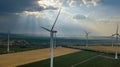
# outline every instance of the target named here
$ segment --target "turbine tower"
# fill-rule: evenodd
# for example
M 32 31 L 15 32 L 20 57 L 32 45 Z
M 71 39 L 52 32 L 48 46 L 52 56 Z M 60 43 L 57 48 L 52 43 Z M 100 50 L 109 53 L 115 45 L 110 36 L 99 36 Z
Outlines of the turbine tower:
M 117 23 L 116 33 L 111 36 L 115 36 L 116 38 L 116 44 L 115 51 L 116 49 L 115 55 L 115 59 L 118 59 L 118 54 L 117 47 L 119 42 L 117 41 L 119 41 L 118 38 L 120 35 L 119 34 L 119 30 L 118 32 L 119 28 L 119 25 Z
M 56 42 L 56 36 L 57 30 L 54 35 L 54 48 L 56 48 L 57 47 Z
M 8 31 L 8 39 L 7 50 L 8 54 L 9 52 L 10 48 L 9 50 L 10 40 L 10 31 Z
M 48 29 L 44 27 L 40 26 L 42 28 L 49 32 L 50 32 L 50 58 L 51 56 L 50 63 L 50 67 L 53 67 L 53 63 L 54 53 L 54 34 L 58 31 L 53 30 L 55 26 L 56 23 L 61 11 L 61 8 L 60 8 L 57 16 L 53 25 L 51 29 Z
M 111 38 L 112 44 L 112 48 L 114 45 L 114 38 L 112 34 Z
M 84 31 L 86 35 L 85 34 L 86 40 L 86 47 L 88 47 L 88 37 L 90 32 L 88 32 Z

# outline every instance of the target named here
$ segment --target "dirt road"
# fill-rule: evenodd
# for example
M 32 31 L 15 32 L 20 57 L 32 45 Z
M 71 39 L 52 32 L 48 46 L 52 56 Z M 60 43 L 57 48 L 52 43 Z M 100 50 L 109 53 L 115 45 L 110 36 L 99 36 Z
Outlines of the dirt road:
M 46 49 L 41 49 L 37 50 L 27 51 L 23 52 L 15 53 L 8 54 L 0 55 L 0 67 L 15 67 L 16 66 L 25 64 L 33 62 L 42 60 L 47 59 L 50 57 L 50 49 L 48 48 L 44 48 Z M 59 47 L 55 49 L 55 53 L 54 53 L 56 58 L 56 56 L 59 56 L 71 53 L 76 52 L 81 50 L 70 49 L 70 48 Z

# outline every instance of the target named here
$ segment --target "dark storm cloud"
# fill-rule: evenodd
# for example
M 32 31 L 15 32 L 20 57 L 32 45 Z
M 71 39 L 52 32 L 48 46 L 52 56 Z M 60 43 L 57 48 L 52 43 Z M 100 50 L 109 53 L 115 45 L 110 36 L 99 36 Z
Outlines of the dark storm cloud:
M 0 14 L 9 13 L 20 13 L 24 11 L 40 11 L 48 9 L 56 9 L 54 7 L 50 6 L 46 8 L 46 9 L 38 4 L 38 1 L 40 0 L 0 0 Z
M 37 4 L 37 0 L 0 0 L 0 12 L 5 13 L 10 13 L 11 12 L 12 13 L 17 12 L 21 12 L 25 10 L 32 10 L 30 11 L 34 10 L 30 8 L 35 8 L 36 10 Z M 41 9 L 42 9 L 42 8 L 41 7 Z
M 40 20 L 38 21 L 35 20 L 39 20 L 35 18 L 35 16 L 28 16 L 24 21 L 23 17 L 20 16 L 23 16 L 19 14 L 23 14 L 21 13 L 25 11 L 32 12 L 33 10 L 33 12 L 45 10 L 49 10 L 50 9 L 54 10 L 57 9 L 52 6 L 48 6 L 50 7 L 44 8 L 42 5 L 41 7 L 39 3 L 38 5 L 38 1 L 41 1 L 39 0 L 0 0 L 0 32 L 5 32 L 9 30 L 14 31 L 12 32 L 16 32 L 22 30 L 22 32 L 31 30 L 31 28 L 35 29 L 37 27 L 32 27 L 35 26 L 35 23 L 41 22 L 40 24 L 42 25 L 44 22 L 49 22 L 47 21 L 43 21 L 47 19 L 38 19 Z M 45 24 L 49 25 L 47 23 Z M 39 30 L 39 25 L 38 28 Z M 27 27 L 29 28 L 26 28 Z

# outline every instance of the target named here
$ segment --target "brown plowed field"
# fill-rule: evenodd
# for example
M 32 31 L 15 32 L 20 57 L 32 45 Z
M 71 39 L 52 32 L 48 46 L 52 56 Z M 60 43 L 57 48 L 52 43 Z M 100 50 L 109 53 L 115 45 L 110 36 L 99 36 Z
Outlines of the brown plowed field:
M 115 45 L 114 47 L 110 46 L 87 46 L 89 47 L 83 46 L 73 46 L 71 47 L 77 48 L 86 49 L 93 50 L 101 52 L 114 53 L 115 53 L 116 49 Z M 120 47 L 117 47 L 117 50 L 119 54 L 120 52 Z

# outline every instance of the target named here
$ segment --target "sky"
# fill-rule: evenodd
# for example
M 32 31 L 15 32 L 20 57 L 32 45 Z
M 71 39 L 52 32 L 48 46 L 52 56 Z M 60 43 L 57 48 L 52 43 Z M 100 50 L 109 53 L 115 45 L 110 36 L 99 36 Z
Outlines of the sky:
M 89 36 L 110 36 L 115 33 L 116 29 L 116 24 L 119 24 L 120 22 L 120 7 L 119 9 L 120 4 L 120 0 L 0 0 L 0 33 L 7 33 L 8 31 L 8 29 L 11 33 L 18 34 L 23 34 L 35 36 L 50 36 L 48 32 L 41 28 L 39 27 L 41 26 L 51 29 L 59 10 L 61 7 L 61 12 L 59 16 L 56 24 L 54 30 L 56 30 L 58 31 L 57 36 L 60 37 L 81 37 L 85 35 L 85 31 L 88 32 L 90 32 Z

